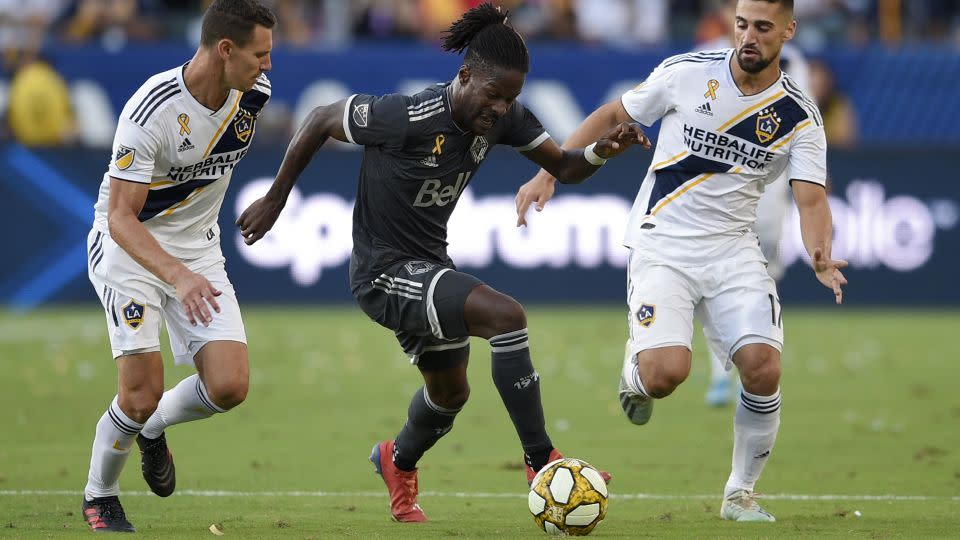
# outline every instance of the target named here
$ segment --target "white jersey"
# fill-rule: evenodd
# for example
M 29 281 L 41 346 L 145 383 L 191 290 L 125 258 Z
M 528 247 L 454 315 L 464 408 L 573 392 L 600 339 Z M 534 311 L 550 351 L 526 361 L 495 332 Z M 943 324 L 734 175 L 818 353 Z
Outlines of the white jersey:
M 135 93 L 125 105 L 120 116 L 108 170 L 104 175 L 95 207 L 95 229 L 108 235 L 107 215 L 111 177 L 124 181 L 150 184 L 150 189 L 139 219 L 167 252 L 180 259 L 196 259 L 219 241 L 218 214 L 234 168 L 246 153 L 253 137 L 257 117 L 271 95 L 269 80 L 262 74 L 249 92 L 232 91 L 219 110 L 213 111 L 198 102 L 187 89 L 183 79 L 184 65 L 150 77 Z
M 743 96 L 734 82 L 730 67 L 733 48 L 670 57 L 654 70 L 648 79 L 621 97 L 624 108 L 633 119 L 647 126 L 663 119 L 654 158 L 632 207 L 624 244 L 663 261 L 694 265 L 729 255 L 730 246 L 743 245 L 734 241 L 749 232 L 756 218 L 757 203 L 766 186 L 785 172 L 790 179 L 826 185 L 826 143 L 822 119 L 813 101 L 784 73 L 772 86 L 755 95 Z

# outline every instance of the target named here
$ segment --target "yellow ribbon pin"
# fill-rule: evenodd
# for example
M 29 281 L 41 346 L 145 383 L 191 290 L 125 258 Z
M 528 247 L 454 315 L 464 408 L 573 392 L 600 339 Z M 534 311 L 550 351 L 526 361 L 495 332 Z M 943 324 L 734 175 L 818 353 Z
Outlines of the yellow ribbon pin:
M 707 96 L 713 100 L 717 100 L 716 90 L 719 88 L 720 84 L 716 79 L 712 79 L 708 81 L 708 91 L 704 95 L 705 99 Z
M 435 154 L 440 155 L 442 152 L 442 146 L 445 142 L 445 138 L 443 134 L 441 134 L 436 137 L 435 142 L 436 143 L 432 151 Z
M 190 118 L 186 113 L 181 113 L 178 117 L 178 122 L 181 127 L 180 132 L 179 132 L 181 136 L 186 135 L 184 134 L 188 135 L 192 132 L 188 126 Z

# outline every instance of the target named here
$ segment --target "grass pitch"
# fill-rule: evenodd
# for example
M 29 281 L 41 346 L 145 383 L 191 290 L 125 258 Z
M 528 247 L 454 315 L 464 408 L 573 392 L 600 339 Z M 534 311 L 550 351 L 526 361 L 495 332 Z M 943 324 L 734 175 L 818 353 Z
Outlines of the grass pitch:
M 639 429 L 624 420 L 615 395 L 626 329 L 620 308 L 530 309 L 528 316 L 534 362 L 540 374 L 549 430 L 558 449 L 614 473 L 607 520 L 590 536 L 598 538 L 724 537 L 885 538 L 957 537 L 960 526 L 960 404 L 955 388 L 960 372 L 954 335 L 960 327 L 960 314 L 952 312 L 855 311 L 844 308 L 815 311 L 786 310 L 782 426 L 779 441 L 757 490 L 770 495 L 763 504 L 779 519 L 775 524 L 735 524 L 719 520 L 720 492 L 730 468 L 732 409 L 708 409 L 703 403 L 707 369 L 702 337 L 695 344 L 694 374 L 672 397 L 657 403 L 651 423 Z M 387 494 L 366 458 L 374 442 L 394 436 L 404 422 L 408 400 L 421 383 L 417 371 L 407 363 L 391 333 L 368 321 L 357 308 L 299 310 L 255 308 L 244 311 L 253 368 L 249 400 L 230 414 L 172 428 L 166 433 L 177 461 L 178 493 L 166 500 L 147 494 L 134 453 L 121 477 L 124 507 L 143 538 L 214 538 L 208 527 L 216 523 L 227 538 L 544 538 L 527 512 L 519 443 L 489 376 L 489 351 L 482 339 L 473 341 L 471 399 L 452 430 L 421 462 L 421 504 L 432 520 L 422 526 L 390 522 Z M 115 392 L 116 378 L 99 309 L 93 307 L 0 315 L 0 538 L 70 538 L 89 533 L 78 512 L 95 424 Z M 167 387 L 191 372 L 167 362 Z

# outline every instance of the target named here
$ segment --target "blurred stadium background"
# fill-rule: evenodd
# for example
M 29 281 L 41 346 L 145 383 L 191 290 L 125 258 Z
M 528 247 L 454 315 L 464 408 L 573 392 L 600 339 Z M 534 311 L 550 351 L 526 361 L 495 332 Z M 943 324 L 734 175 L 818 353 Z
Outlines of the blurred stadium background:
M 786 216 L 780 256 L 788 270 L 780 285 L 787 321 L 785 428 L 766 480 L 776 493 L 921 496 L 913 499 L 790 499 L 769 505 L 779 518 L 796 519 L 795 536 L 949 536 L 957 531 L 959 405 L 948 382 L 957 378 L 957 346 L 949 339 L 958 326 L 960 299 L 955 270 L 960 257 L 960 0 L 796 0 L 797 40 L 810 64 L 810 89 L 826 118 L 831 197 L 836 233 L 834 255 L 851 261 L 845 307 L 837 309 L 805 265 L 794 212 Z M 178 427 L 173 442 L 185 489 L 347 490 L 345 500 L 293 505 L 231 498 L 232 509 L 170 500 L 185 525 L 139 498 L 126 505 L 136 524 L 195 538 L 217 516 L 259 538 L 281 533 L 282 523 L 315 523 L 317 507 L 362 524 L 384 522 L 383 500 L 367 501 L 382 488 L 361 462 L 369 442 L 392 435 L 404 420 L 405 404 L 418 383 L 389 334 L 372 325 L 353 307 L 345 276 L 359 152 L 345 145 L 328 145 L 307 171 L 273 234 L 253 248 L 243 246 L 232 224 L 241 210 L 271 182 L 291 133 L 312 107 L 356 93 L 411 92 L 453 76 L 460 58 L 439 50 L 438 33 L 476 0 L 270 0 L 279 15 L 273 59 L 273 98 L 258 122 L 253 149 L 236 171 L 220 217 L 227 267 L 245 310 L 253 362 L 251 399 L 239 412 L 216 420 L 217 440 L 251 453 L 209 453 L 211 424 Z M 0 0 L 0 112 L 0 200 L 8 261 L 0 267 L 0 363 L 6 374 L 0 384 L 5 413 L 0 414 L 0 495 L 29 494 L 30 498 L 0 498 L 0 527 L 39 527 L 37 534 L 80 530 L 77 507 L 94 423 L 116 386 L 101 314 L 86 276 L 85 242 L 120 108 L 146 77 L 186 61 L 198 43 L 200 0 Z M 515 229 L 514 192 L 536 170 L 509 149 L 493 153 L 463 196 L 451 224 L 451 254 L 462 267 L 534 308 L 530 317 L 534 351 L 554 432 L 568 452 L 619 468 L 621 491 L 678 494 L 678 499 L 637 497 L 632 515 L 612 507 L 608 534 L 630 536 L 629 516 L 644 520 L 654 536 L 678 534 L 669 516 L 692 512 L 715 519 L 712 494 L 727 474 L 730 419 L 702 409 L 706 357 L 698 347 L 694 382 L 660 409 L 640 458 L 629 443 L 637 435 L 622 422 L 613 392 L 625 331 L 622 321 L 626 251 L 619 243 L 630 205 L 651 157 L 637 150 L 609 163 L 587 184 L 559 190 L 555 200 L 523 230 Z M 557 140 L 566 137 L 591 110 L 639 82 L 665 57 L 722 37 L 728 30 L 719 0 L 501 0 L 531 47 L 532 66 L 522 98 Z M 475 375 L 473 403 L 451 435 L 431 455 L 429 490 L 503 492 L 521 467 L 509 425 L 484 375 Z M 477 523 L 476 536 L 518 535 L 511 523 L 451 505 L 439 523 Z M 844 519 L 856 508 L 888 520 L 824 527 L 799 515 Z M 525 521 L 522 501 L 493 499 L 478 502 Z M 380 537 L 368 529 L 333 524 L 332 536 Z M 122 480 L 127 490 L 145 490 L 132 459 Z M 264 512 L 273 522 L 258 530 L 245 512 Z M 686 537 L 728 534 L 709 527 L 679 531 Z M 318 461 L 345 464 L 332 480 Z M 485 367 L 486 344 L 476 343 L 474 361 Z M 467 463 L 482 474 L 461 486 Z M 174 367 L 167 374 L 168 387 L 186 372 Z M 704 457 L 697 449 L 727 442 Z M 299 444 L 264 445 L 289 437 Z
M 953 165 L 960 147 L 960 3 L 955 0 L 797 0 L 798 44 L 808 56 L 811 90 L 827 119 L 837 255 L 851 260 L 849 303 L 862 304 L 955 306 L 960 300 L 960 288 L 949 285 L 958 245 L 959 187 Z M 119 112 L 128 96 L 149 76 L 189 59 L 197 42 L 203 2 L 186 0 L 0 0 L 0 36 L 5 70 L 0 78 L 0 110 L 5 111 L 0 156 L 4 169 L 0 194 L 9 204 L 1 219 L 17 256 L 0 270 L 0 301 L 24 309 L 50 302 L 93 302 L 83 265 L 83 242 Z M 280 21 L 275 32 L 273 99 L 258 124 L 254 148 L 236 173 L 222 214 L 223 242 L 232 277 L 244 302 L 351 302 L 343 275 L 350 247 L 350 214 L 359 153 L 345 146 L 331 146 L 309 171 L 284 219 L 272 241 L 241 249 L 231 224 L 242 206 L 272 177 L 291 133 L 312 107 L 355 93 L 412 92 L 453 75 L 460 58 L 439 51 L 437 35 L 475 0 L 273 0 Z M 451 250 L 459 264 L 527 302 L 621 302 L 625 251 L 619 244 L 623 223 L 651 154 L 636 151 L 610 165 L 584 187 L 560 190 L 555 206 L 527 231 L 513 228 L 511 194 L 534 171 L 531 165 L 508 150 L 496 152 L 474 180 L 451 225 Z M 729 29 L 722 15 L 723 0 L 505 0 L 513 22 L 530 41 L 533 63 L 522 98 L 557 139 L 563 140 L 593 108 L 643 79 L 662 58 L 720 38 Z M 803 251 L 793 215 L 788 215 L 780 254 L 789 271 L 781 286 L 785 304 L 830 302 L 802 267 Z

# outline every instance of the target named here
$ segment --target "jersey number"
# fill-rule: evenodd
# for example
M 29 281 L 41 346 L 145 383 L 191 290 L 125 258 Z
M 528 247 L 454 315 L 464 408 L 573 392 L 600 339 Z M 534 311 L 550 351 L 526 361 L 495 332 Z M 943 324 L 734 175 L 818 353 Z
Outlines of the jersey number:
M 771 314 L 771 321 L 772 325 L 777 327 L 782 328 L 782 307 L 780 304 L 778 299 L 772 294 L 767 294 L 770 302 Z

